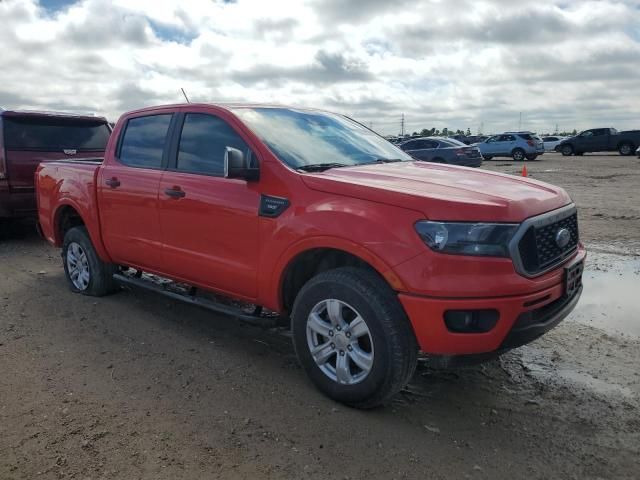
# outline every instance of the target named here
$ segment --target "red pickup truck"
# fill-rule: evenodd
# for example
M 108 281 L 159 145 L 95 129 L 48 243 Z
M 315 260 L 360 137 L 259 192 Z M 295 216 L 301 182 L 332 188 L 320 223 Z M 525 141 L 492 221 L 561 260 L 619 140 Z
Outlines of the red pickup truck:
M 12 111 L 0 109 L 0 219 L 27 217 L 35 217 L 37 211 L 34 181 L 34 174 L 39 163 L 55 160 L 90 155 L 102 158 L 111 130 L 106 118 L 101 117 L 85 116 L 54 112 Z
M 563 189 L 530 179 L 474 169 L 416 161 L 369 129 L 343 116 L 317 110 L 271 106 L 187 104 L 144 109 L 124 114 L 115 127 L 102 162 L 52 162 L 40 165 L 37 174 L 39 221 L 49 243 L 62 248 L 64 268 L 72 291 L 99 296 L 115 291 L 120 283 L 156 285 L 147 279 L 163 277 L 186 287 L 181 291 L 158 287 L 159 292 L 215 309 L 211 294 L 258 306 L 252 315 L 225 303 L 217 308 L 246 319 L 266 318 L 264 311 L 276 312 L 290 323 L 297 358 L 314 383 L 328 396 L 350 405 L 365 408 L 382 404 L 409 382 L 420 351 L 433 356 L 488 358 L 535 339 L 559 323 L 574 308 L 582 291 L 581 276 L 586 252 L 579 240 L 576 208 Z

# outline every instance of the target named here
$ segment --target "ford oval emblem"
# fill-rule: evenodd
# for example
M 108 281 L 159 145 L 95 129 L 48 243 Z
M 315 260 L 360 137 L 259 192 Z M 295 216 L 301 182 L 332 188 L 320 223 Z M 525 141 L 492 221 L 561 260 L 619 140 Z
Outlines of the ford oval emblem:
M 76 149 L 64 149 L 63 151 L 66 155 L 73 156 L 71 155 L 76 155 L 77 151 Z
M 569 243 L 571 239 L 571 234 L 569 230 L 565 228 L 561 228 L 556 232 L 555 239 L 556 244 L 559 248 L 564 249 Z

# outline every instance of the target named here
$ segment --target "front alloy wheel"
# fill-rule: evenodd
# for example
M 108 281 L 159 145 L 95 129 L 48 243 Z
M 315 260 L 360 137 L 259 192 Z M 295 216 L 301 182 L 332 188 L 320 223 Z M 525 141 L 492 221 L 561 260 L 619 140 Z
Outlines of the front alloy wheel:
M 316 364 L 323 373 L 332 380 L 340 384 L 347 385 L 357 384 L 365 379 L 370 372 L 374 361 L 374 349 L 370 331 L 365 321 L 355 308 L 346 303 L 336 299 L 329 299 L 319 302 L 311 311 L 307 320 L 307 343 L 311 354 Z
M 416 366 L 418 348 L 411 326 L 397 295 L 377 272 L 357 267 L 341 267 L 319 273 L 307 281 L 295 298 L 291 314 L 293 340 L 296 352 L 301 365 L 315 385 L 331 398 L 357 408 L 372 408 L 388 402 L 410 379 Z

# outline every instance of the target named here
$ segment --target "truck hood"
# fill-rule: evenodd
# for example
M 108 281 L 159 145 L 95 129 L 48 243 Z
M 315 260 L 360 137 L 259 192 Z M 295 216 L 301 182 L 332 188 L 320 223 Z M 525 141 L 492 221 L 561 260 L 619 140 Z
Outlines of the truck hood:
M 531 179 L 469 168 L 414 161 L 329 169 L 321 173 L 303 174 L 303 181 L 310 189 L 333 194 L 348 196 L 410 209 L 421 212 L 430 220 L 465 221 L 520 222 L 529 217 L 553 210 L 571 203 L 571 199 L 562 188 Z

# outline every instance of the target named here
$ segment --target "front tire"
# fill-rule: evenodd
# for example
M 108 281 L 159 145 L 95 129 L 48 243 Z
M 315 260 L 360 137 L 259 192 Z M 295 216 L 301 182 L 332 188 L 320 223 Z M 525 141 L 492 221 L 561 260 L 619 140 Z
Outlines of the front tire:
M 560 147 L 560 152 L 561 152 L 563 156 L 571 156 L 574 152 L 574 150 L 572 146 L 570 145 L 564 145 Z
M 395 293 L 377 274 L 360 268 L 345 267 L 320 273 L 305 284 L 295 300 L 292 313 L 293 341 L 299 361 L 316 387 L 333 400 L 358 408 L 372 408 L 383 404 L 403 388 L 410 379 L 416 367 L 418 347 L 408 319 Z
M 113 278 L 113 274 L 117 272 L 117 266 L 102 261 L 97 254 L 85 226 L 78 226 L 68 230 L 64 237 L 62 252 L 63 263 L 66 276 L 72 291 L 90 296 L 103 296 L 117 291 L 118 287 Z

